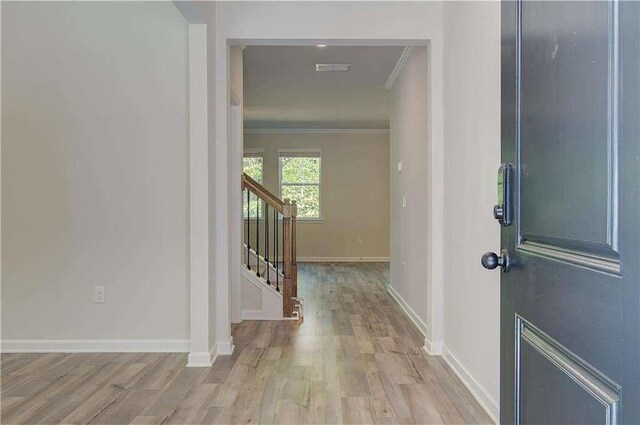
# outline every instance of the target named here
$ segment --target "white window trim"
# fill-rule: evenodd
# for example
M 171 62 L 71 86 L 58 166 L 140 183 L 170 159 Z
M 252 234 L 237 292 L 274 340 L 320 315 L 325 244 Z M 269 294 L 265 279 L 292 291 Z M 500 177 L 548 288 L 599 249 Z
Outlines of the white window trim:
M 248 148 L 243 150 L 243 158 L 246 157 L 255 157 L 259 156 L 264 158 L 264 149 L 258 148 Z
M 322 191 L 322 154 L 320 148 L 293 148 L 289 149 L 277 149 L 278 157 L 278 196 L 282 199 L 282 165 L 281 160 L 283 156 L 287 158 L 287 154 L 296 154 L 305 153 L 314 154 L 320 158 L 320 166 L 318 183 L 308 183 L 294 184 L 292 185 L 307 186 L 317 186 L 319 191 L 319 213 L 318 217 L 296 217 L 296 221 L 313 222 L 323 222 L 324 220 L 322 213 L 323 208 Z

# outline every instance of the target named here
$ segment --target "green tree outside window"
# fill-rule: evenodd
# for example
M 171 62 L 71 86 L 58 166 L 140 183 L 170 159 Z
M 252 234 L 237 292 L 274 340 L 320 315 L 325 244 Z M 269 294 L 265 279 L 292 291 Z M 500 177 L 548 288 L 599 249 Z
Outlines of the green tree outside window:
M 297 204 L 297 218 L 320 218 L 320 204 L 321 200 L 320 191 L 320 179 L 321 159 L 318 153 L 313 153 L 306 155 L 302 153 L 288 154 L 282 153 L 280 159 L 281 197 L 284 199 L 296 200 Z
M 263 156 L 245 156 L 243 159 L 243 172 L 245 173 L 258 182 L 262 184 L 263 182 Z M 257 198 L 254 194 L 250 194 L 249 209 L 248 218 L 254 218 L 258 217 L 258 212 L 262 218 L 264 206 L 258 204 Z M 243 197 L 243 213 L 245 218 L 247 218 L 247 204 L 246 191 Z

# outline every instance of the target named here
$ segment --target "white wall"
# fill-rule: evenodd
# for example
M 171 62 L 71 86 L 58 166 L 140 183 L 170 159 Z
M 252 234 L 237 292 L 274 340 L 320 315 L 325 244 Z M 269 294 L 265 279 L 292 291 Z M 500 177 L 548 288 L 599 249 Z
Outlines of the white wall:
M 423 47 L 413 49 L 391 89 L 390 105 L 391 191 L 391 259 L 390 284 L 396 294 L 416 315 L 419 326 L 430 340 L 431 335 L 429 315 L 431 311 L 428 297 L 429 287 L 433 283 L 429 277 L 429 233 L 431 213 L 429 199 L 430 178 L 429 167 L 428 90 L 428 74 L 427 49 Z M 398 173 L 397 164 L 402 160 L 402 170 Z M 403 196 L 406 201 L 406 207 L 401 206 Z
M 172 3 L 67 2 L 49 3 L 2 3 L 2 282 L 2 339 L 177 339 L 189 343 L 188 276 L 187 25 Z M 106 304 L 94 304 L 94 286 L 106 286 Z
M 262 150 L 264 165 L 264 185 L 275 194 L 279 193 L 279 150 L 294 149 L 319 149 L 321 153 L 321 221 L 298 219 L 297 224 L 297 251 L 298 261 L 326 259 L 330 261 L 338 259 L 353 260 L 359 259 L 384 261 L 389 259 L 389 134 L 382 132 L 261 132 L 249 131 L 244 136 L 245 148 Z M 362 237 L 362 244 L 357 243 L 357 237 Z
M 499 286 L 500 272 L 483 270 L 479 259 L 485 251 L 498 251 L 500 247 L 500 228 L 492 216 L 492 208 L 496 201 L 496 175 L 500 160 L 500 2 L 453 2 L 444 4 L 445 68 L 444 88 L 445 112 L 445 249 L 444 320 L 445 339 L 444 356 L 454 365 L 458 364 L 466 370 L 466 382 L 497 421 L 498 415 L 499 389 Z

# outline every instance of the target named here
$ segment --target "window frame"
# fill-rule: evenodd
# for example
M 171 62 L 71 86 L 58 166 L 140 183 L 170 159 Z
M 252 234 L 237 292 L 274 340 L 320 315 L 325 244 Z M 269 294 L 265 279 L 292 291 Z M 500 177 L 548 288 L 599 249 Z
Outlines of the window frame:
M 243 162 L 241 166 L 244 174 L 244 158 L 260 158 L 262 161 L 262 181 L 257 182 L 264 185 L 265 160 L 264 155 L 264 149 L 244 149 L 243 151 L 242 160 Z M 260 219 L 258 220 L 264 221 L 264 209 L 261 209 L 258 215 L 258 217 L 254 216 L 247 215 L 246 207 L 245 203 L 247 198 L 244 196 L 242 208 L 243 210 L 243 220 Z
M 305 217 L 297 216 L 296 221 L 324 221 L 322 212 L 323 208 L 322 191 L 322 154 L 321 149 L 317 148 L 299 149 L 301 148 L 292 148 L 288 149 L 277 149 L 278 159 L 278 195 L 282 200 L 282 190 L 283 186 L 301 186 L 318 187 L 318 217 Z M 319 158 L 320 164 L 318 174 L 318 183 L 298 183 L 294 184 L 290 183 L 283 183 L 282 174 L 282 158 L 286 158 L 289 157 L 296 157 Z M 307 156 L 303 155 L 305 154 L 310 154 Z

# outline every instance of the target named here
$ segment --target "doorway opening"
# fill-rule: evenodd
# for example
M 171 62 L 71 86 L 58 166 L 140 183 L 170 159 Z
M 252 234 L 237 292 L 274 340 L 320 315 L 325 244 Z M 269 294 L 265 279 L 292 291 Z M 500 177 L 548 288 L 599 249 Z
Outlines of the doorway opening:
M 305 302 L 297 294 L 298 284 L 303 285 L 308 272 L 329 275 L 332 271 L 349 270 L 353 273 L 374 269 L 381 286 L 395 298 L 428 341 L 433 339 L 427 325 L 431 292 L 426 283 L 429 272 L 429 193 L 424 185 L 429 179 L 429 67 L 427 46 L 389 45 L 385 43 L 365 46 L 340 43 L 310 43 L 306 45 L 255 45 L 230 47 L 230 92 L 241 99 L 242 136 L 234 139 L 237 163 L 248 179 L 235 205 L 239 206 L 233 235 L 239 235 L 236 268 L 240 270 L 239 283 L 232 291 L 233 321 L 286 318 Z M 293 217 L 295 258 L 289 260 L 294 280 L 298 269 L 303 272 L 286 295 L 284 284 L 286 271 L 285 237 L 291 230 L 284 230 L 286 219 L 270 199 L 295 201 L 295 213 Z M 298 297 L 282 314 L 275 295 Z M 260 185 L 260 190 L 250 190 L 254 183 Z M 267 198 L 260 197 L 261 189 L 268 194 Z

